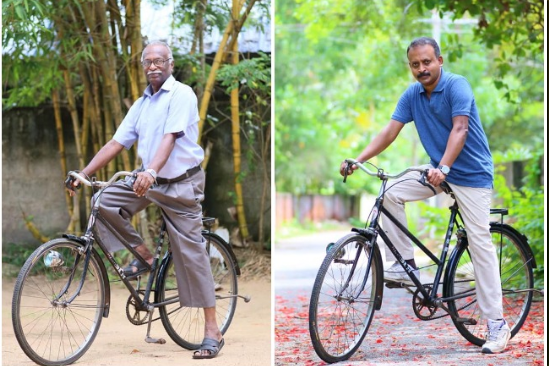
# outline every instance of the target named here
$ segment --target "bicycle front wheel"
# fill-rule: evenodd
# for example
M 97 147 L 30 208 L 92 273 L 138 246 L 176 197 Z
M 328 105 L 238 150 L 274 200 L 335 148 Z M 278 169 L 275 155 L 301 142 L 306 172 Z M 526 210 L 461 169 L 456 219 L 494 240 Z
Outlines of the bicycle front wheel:
M 12 320 L 15 334 L 21 348 L 30 359 L 41 365 L 67 365 L 76 361 L 86 352 L 93 342 L 101 324 L 103 314 L 105 297 L 104 279 L 99 257 L 93 252 L 86 268 L 85 255 L 80 253 L 81 244 L 65 239 L 56 239 L 42 245 L 27 259 L 16 280 L 12 304 Z M 83 285 L 81 281 L 84 273 L 85 275 Z
M 158 303 L 173 300 L 178 300 L 170 304 L 159 307 L 160 317 L 164 327 L 173 341 L 182 347 L 191 350 L 195 350 L 199 348 L 204 337 L 204 312 L 202 308 L 182 307 L 179 302 L 176 277 L 173 260 L 170 254 L 161 276 L 161 280 L 158 286 Z M 237 286 L 237 275 L 236 266 L 226 246 L 219 237 L 205 233 L 204 235 L 210 260 L 210 264 L 214 280 L 216 300 L 216 320 L 222 334 L 226 332 L 232 320 L 236 308 L 238 291 Z
M 490 229 L 498 260 L 503 294 L 503 307 L 504 317 L 510 326 L 512 338 L 519 331 L 526 319 L 531 306 L 533 294 L 531 290 L 534 282 L 533 275 L 533 258 L 527 248 L 527 244 L 515 231 L 504 225 L 494 224 Z M 468 296 L 448 302 L 448 308 L 460 317 L 477 320 L 475 325 L 468 325 L 454 320 L 454 324 L 462 336 L 473 344 L 480 346 L 485 343 L 485 335 L 487 327 L 486 320 L 481 318 L 481 312 L 478 304 L 475 290 L 476 284 L 475 272 L 472 264 L 470 251 L 467 245 L 463 245 L 456 254 L 456 258 L 448 268 L 448 273 L 446 287 L 446 297 L 464 294 L 469 294 Z
M 346 360 L 354 354 L 364 339 L 373 318 L 376 306 L 378 290 L 383 273 L 382 263 L 376 248 L 373 252 L 366 238 L 360 235 L 351 234 L 336 242 L 325 258 L 319 270 L 314 284 L 309 307 L 309 330 L 313 346 L 318 356 L 323 360 L 330 363 Z

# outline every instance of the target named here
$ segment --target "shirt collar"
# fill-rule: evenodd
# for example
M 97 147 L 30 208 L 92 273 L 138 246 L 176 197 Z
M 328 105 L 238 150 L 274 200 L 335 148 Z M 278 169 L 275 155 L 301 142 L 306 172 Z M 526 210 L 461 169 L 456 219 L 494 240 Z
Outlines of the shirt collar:
M 440 92 L 444 89 L 446 82 L 447 77 L 446 76 L 443 68 L 441 66 L 441 74 L 438 82 L 435 88 L 432 92 Z M 421 87 L 422 87 L 420 93 L 426 93 L 425 89 L 422 84 Z
M 174 85 L 175 81 L 176 81 L 172 74 L 170 75 L 168 79 L 164 82 L 159 91 L 161 90 L 170 91 Z M 153 94 L 152 86 L 149 84 L 145 90 L 144 93 L 145 96 L 151 97 Z

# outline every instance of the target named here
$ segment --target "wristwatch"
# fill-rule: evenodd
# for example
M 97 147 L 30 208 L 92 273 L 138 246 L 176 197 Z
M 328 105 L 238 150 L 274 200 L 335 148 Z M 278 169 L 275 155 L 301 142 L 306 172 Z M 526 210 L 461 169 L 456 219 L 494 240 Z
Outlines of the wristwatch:
M 153 169 L 149 169 L 151 168 L 147 169 L 146 168 L 145 172 L 149 173 L 153 178 L 156 182 L 157 175 L 156 171 Z
M 450 170 L 450 168 L 448 166 L 444 165 L 440 165 L 438 168 L 443 174 L 447 176 L 449 174 Z

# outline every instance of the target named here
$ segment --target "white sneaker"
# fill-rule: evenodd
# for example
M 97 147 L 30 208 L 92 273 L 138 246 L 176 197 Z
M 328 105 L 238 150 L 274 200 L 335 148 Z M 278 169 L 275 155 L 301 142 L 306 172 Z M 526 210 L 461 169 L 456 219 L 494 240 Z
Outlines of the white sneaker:
M 482 353 L 492 354 L 493 353 L 500 353 L 504 351 L 511 336 L 511 332 L 509 326 L 505 320 L 492 320 L 488 319 L 488 329 L 486 337 L 486 341 L 482 348 Z
M 401 265 L 396 261 L 391 267 L 384 271 L 384 280 L 386 281 L 399 282 L 414 285 L 414 284 L 408 275 L 404 270 Z M 412 271 L 416 277 L 420 280 L 420 273 L 419 269 Z

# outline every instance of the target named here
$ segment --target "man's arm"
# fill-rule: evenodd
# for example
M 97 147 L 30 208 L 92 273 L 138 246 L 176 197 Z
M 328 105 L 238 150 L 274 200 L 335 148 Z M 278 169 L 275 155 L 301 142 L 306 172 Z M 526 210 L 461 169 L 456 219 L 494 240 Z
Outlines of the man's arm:
M 457 116 L 452 119 L 453 127 L 450 133 L 445 152 L 439 164 L 451 167 L 461 152 L 465 144 L 468 133 L 468 116 Z M 428 181 L 435 187 L 439 185 L 445 180 L 446 176 L 438 169 L 431 169 L 428 175 Z
M 391 119 L 390 121 L 382 130 L 367 146 L 358 156 L 356 160 L 363 162 L 367 161 L 372 158 L 376 156 L 387 148 L 397 137 L 404 126 L 404 124 L 398 121 Z M 342 163 L 340 169 L 340 175 L 345 175 L 344 171 L 347 165 L 346 163 Z M 349 175 L 353 173 L 354 169 L 355 170 L 359 168 L 354 165 L 348 173 Z
M 124 146 L 115 140 L 112 139 L 102 147 L 98 153 L 94 157 L 86 167 L 79 173 L 83 176 L 90 176 L 105 166 L 124 149 Z M 77 179 L 72 182 L 72 186 L 76 188 L 81 184 Z M 74 190 L 69 190 L 70 197 L 75 194 Z
M 147 169 L 152 169 L 156 172 L 160 171 L 165 164 L 174 148 L 177 134 L 173 133 L 169 133 L 164 135 L 156 153 Z M 137 178 L 133 186 L 135 194 L 139 196 L 144 196 L 147 190 L 155 183 L 155 179 L 152 175 L 145 171 L 137 174 Z
M 106 143 L 94 157 L 90 162 L 82 171 L 83 174 L 90 176 L 99 170 L 104 167 L 113 159 L 124 149 L 124 146 L 115 140 L 111 139 L 108 143 Z

